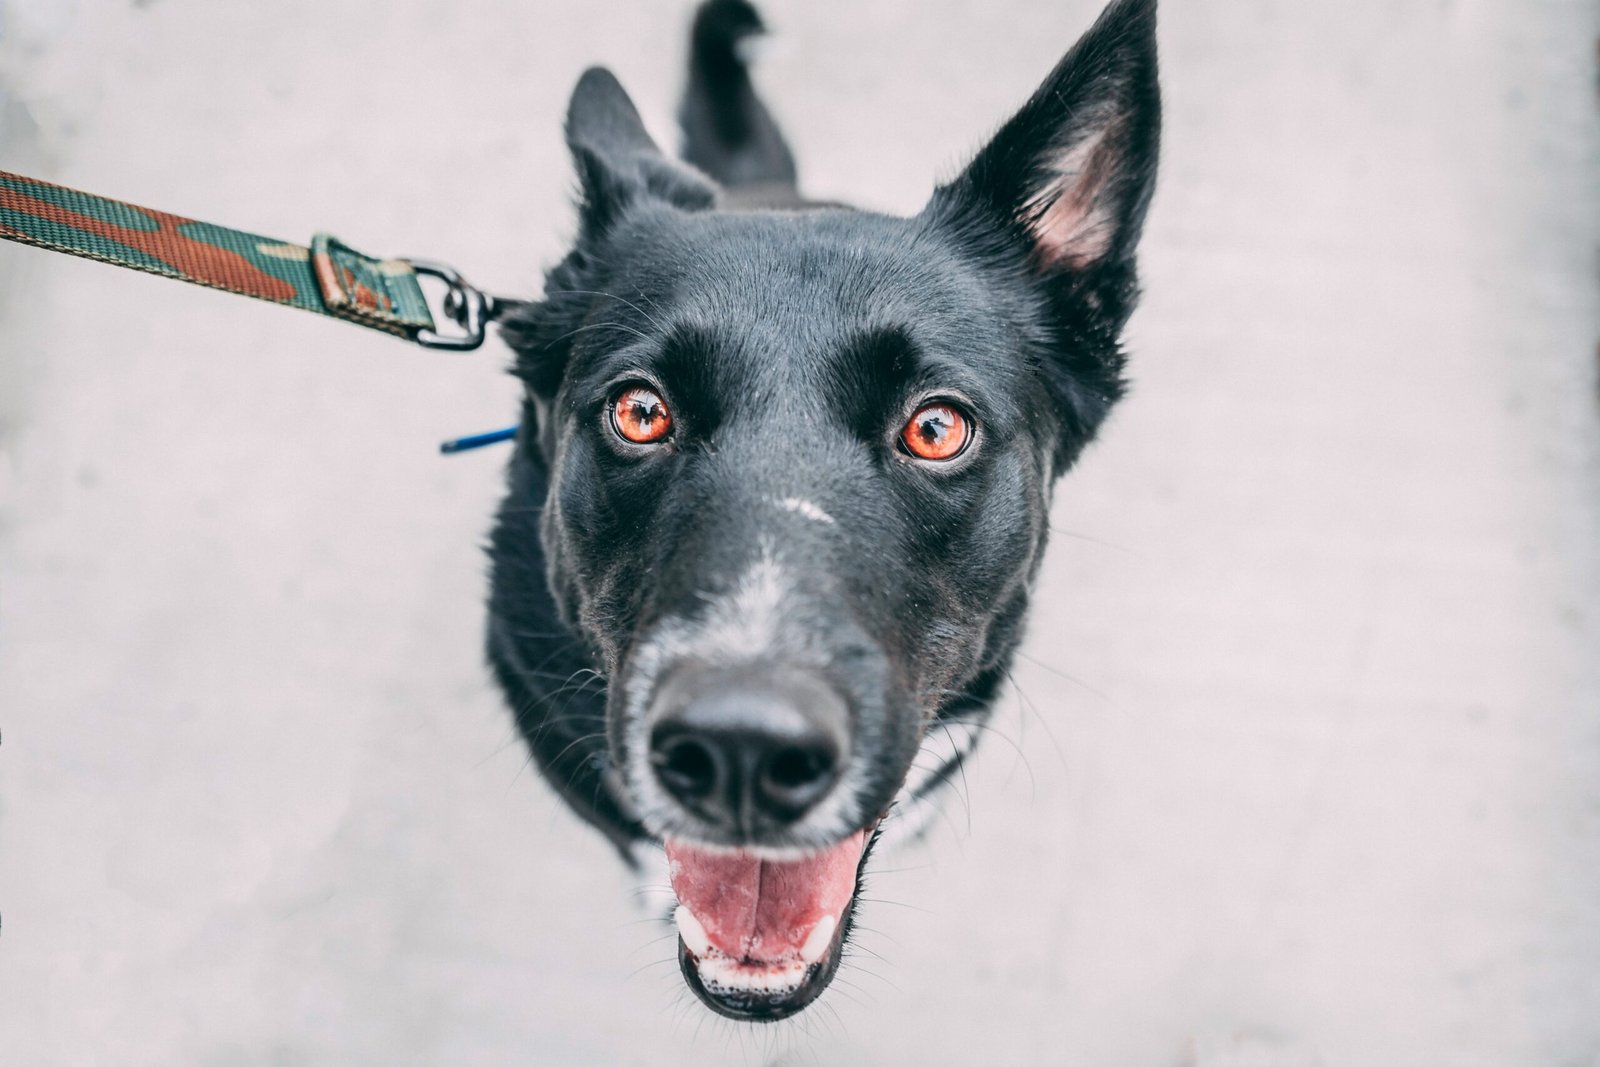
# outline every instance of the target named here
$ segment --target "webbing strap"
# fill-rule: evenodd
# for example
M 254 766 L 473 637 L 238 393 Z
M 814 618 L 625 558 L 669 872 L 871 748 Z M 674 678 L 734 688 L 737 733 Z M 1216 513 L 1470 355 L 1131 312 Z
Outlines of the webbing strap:
M 316 234 L 310 248 L 157 211 L 0 171 L 0 237 L 336 317 L 413 340 L 432 337 L 435 325 L 415 270 L 405 259 L 380 260 L 363 255 L 329 235 Z

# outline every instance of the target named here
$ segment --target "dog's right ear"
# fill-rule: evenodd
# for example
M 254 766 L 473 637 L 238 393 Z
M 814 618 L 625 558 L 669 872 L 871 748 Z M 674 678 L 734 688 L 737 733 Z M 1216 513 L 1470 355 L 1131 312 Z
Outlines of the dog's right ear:
M 598 236 L 608 230 L 628 207 L 651 198 L 689 211 L 710 208 L 715 202 L 718 188 L 703 174 L 664 155 L 645 129 L 636 108 L 616 78 L 606 68 L 596 67 L 586 70 L 573 90 L 566 121 L 566 138 L 578 172 L 582 191 L 581 226 L 584 237 Z
M 597 263 L 592 244 L 606 235 L 629 208 L 652 200 L 688 211 L 713 207 L 719 189 L 701 173 L 664 155 L 648 134 L 628 94 L 609 71 L 598 67 L 585 71 L 574 89 L 565 123 L 566 139 L 576 166 L 581 188 L 579 236 L 575 247 L 546 276 L 544 297 L 518 306 L 500 321 L 500 334 L 517 354 L 516 374 L 526 382 L 531 400 L 547 404 L 554 396 L 564 376 L 573 337 L 587 313 L 597 285 L 592 273 Z M 530 406 L 526 418 L 533 420 L 537 412 Z

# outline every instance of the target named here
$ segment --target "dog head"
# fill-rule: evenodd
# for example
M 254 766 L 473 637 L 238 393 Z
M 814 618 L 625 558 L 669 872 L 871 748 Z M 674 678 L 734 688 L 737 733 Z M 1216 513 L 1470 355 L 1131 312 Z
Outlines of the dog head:
M 981 714 L 1007 674 L 1046 537 L 1051 486 L 1091 438 L 1122 389 L 1118 334 L 1135 301 L 1134 251 L 1154 179 L 1159 124 L 1152 1 L 1123 0 L 1112 7 L 966 169 L 911 219 L 844 210 L 729 210 L 711 180 L 660 152 L 612 75 L 591 69 L 575 89 L 566 127 L 583 194 L 576 247 L 547 276 L 544 294 L 504 325 L 528 394 L 507 496 L 492 542 L 491 659 L 541 767 L 574 808 L 621 843 L 645 837 L 664 842 L 673 871 L 685 976 L 708 1003 L 728 1015 L 773 1019 L 797 1011 L 822 991 L 837 965 L 863 857 L 935 721 Z

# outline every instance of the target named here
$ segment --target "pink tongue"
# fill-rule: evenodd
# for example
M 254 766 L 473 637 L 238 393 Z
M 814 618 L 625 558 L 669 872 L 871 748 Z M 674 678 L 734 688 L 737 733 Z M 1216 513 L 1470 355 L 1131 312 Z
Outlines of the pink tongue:
M 798 954 L 812 928 L 827 916 L 840 923 L 852 896 L 866 836 L 863 830 L 824 851 L 793 862 L 767 861 L 746 853 L 712 852 L 669 841 L 665 844 L 672 885 L 679 901 L 699 920 L 713 946 L 735 959 L 773 962 Z

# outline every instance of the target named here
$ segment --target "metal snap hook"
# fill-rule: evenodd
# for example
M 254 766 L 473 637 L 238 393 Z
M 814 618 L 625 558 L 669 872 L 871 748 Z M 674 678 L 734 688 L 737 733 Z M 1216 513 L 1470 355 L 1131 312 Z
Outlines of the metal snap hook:
M 501 299 L 485 293 L 470 284 L 453 267 L 433 261 L 407 258 L 405 262 L 418 274 L 440 279 L 449 287 L 442 303 L 443 312 L 463 330 L 460 335 L 447 335 L 426 329 L 419 330 L 413 338 L 417 343 L 428 348 L 457 351 L 471 351 L 480 347 L 486 336 L 487 325 L 519 302 Z

